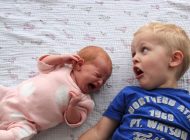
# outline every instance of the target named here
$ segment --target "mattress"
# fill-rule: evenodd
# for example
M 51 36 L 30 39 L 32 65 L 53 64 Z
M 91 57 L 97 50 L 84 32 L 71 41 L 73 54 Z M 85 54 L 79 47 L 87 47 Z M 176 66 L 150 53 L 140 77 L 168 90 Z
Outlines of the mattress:
M 130 44 L 133 37 L 133 33 L 141 26 L 152 21 L 159 21 L 171 23 L 174 23 L 182 27 L 190 34 L 190 2 L 187 0 L 107 0 L 5 0 L 0 0 L 0 85 L 11 86 L 15 86 L 24 80 L 34 76 L 37 72 L 36 61 L 39 56 L 46 54 L 74 53 L 83 47 L 89 45 L 98 45 L 105 49 L 111 57 L 113 64 L 113 73 L 101 90 L 97 94 L 92 96 L 95 102 L 95 108 L 83 125 L 77 128 L 70 128 L 64 124 L 61 124 L 56 127 L 44 131 L 35 136 L 32 140 L 76 140 L 85 131 L 94 125 L 100 118 L 108 105 L 121 89 L 127 85 L 138 85 L 137 81 L 135 80 L 132 68 Z M 190 84 L 190 71 L 189 71 L 179 80 L 179 87 L 190 90 L 189 82 Z

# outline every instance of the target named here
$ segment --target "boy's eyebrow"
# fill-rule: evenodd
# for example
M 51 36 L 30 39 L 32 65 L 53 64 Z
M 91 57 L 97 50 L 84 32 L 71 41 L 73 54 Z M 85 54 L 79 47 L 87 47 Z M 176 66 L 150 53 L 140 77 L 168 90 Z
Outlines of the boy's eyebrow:
M 134 57 L 136 53 L 134 51 L 133 53 L 132 51 L 131 56 Z
M 131 53 L 134 53 L 135 51 L 134 46 L 132 47 L 131 45 Z

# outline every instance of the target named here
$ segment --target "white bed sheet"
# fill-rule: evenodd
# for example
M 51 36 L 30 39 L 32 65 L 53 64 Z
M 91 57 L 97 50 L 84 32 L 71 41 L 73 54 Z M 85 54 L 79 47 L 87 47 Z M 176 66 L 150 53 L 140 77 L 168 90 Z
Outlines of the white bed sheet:
M 112 59 L 113 63 L 113 74 L 105 85 L 101 90 L 99 94 L 93 96 L 96 104 L 95 110 L 89 117 L 85 124 L 78 128 L 72 129 L 65 125 L 60 125 L 56 127 L 40 133 L 32 139 L 35 140 L 76 140 L 79 135 L 98 121 L 99 118 L 115 95 L 126 85 L 137 84 L 131 69 L 131 62 L 130 45 L 133 34 L 139 26 L 151 21 L 161 21 L 175 23 L 181 26 L 189 33 L 190 31 L 189 24 L 190 26 L 190 4 L 189 0 L 105 0 L 5 0 L 0 0 L 0 84 L 7 86 L 14 86 L 26 79 L 33 76 L 37 71 L 36 64 L 36 60 L 40 55 L 48 53 L 73 53 L 83 47 L 89 45 L 98 45 L 103 47 L 108 52 Z M 189 86 L 190 80 L 190 72 L 189 70 L 179 82 L 180 87 L 190 90 Z

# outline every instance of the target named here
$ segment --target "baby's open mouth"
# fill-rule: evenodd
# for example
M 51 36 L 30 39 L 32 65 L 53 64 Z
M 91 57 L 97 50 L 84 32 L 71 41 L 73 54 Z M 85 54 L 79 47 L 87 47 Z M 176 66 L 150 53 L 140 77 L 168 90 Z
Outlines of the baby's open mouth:
M 91 83 L 88 84 L 88 89 L 91 91 L 95 89 L 95 85 Z

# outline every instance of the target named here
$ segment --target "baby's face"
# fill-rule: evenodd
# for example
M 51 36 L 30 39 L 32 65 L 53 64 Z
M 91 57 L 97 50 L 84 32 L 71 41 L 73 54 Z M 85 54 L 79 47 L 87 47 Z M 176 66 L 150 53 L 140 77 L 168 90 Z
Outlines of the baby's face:
M 84 63 L 81 67 L 81 69 L 78 73 L 77 71 L 77 76 L 75 76 L 76 78 L 77 84 L 83 93 L 88 94 L 95 91 L 99 90 L 102 86 L 107 80 L 111 74 L 112 71 L 111 67 L 112 68 L 110 63 L 102 58 L 98 57 L 91 63 Z

